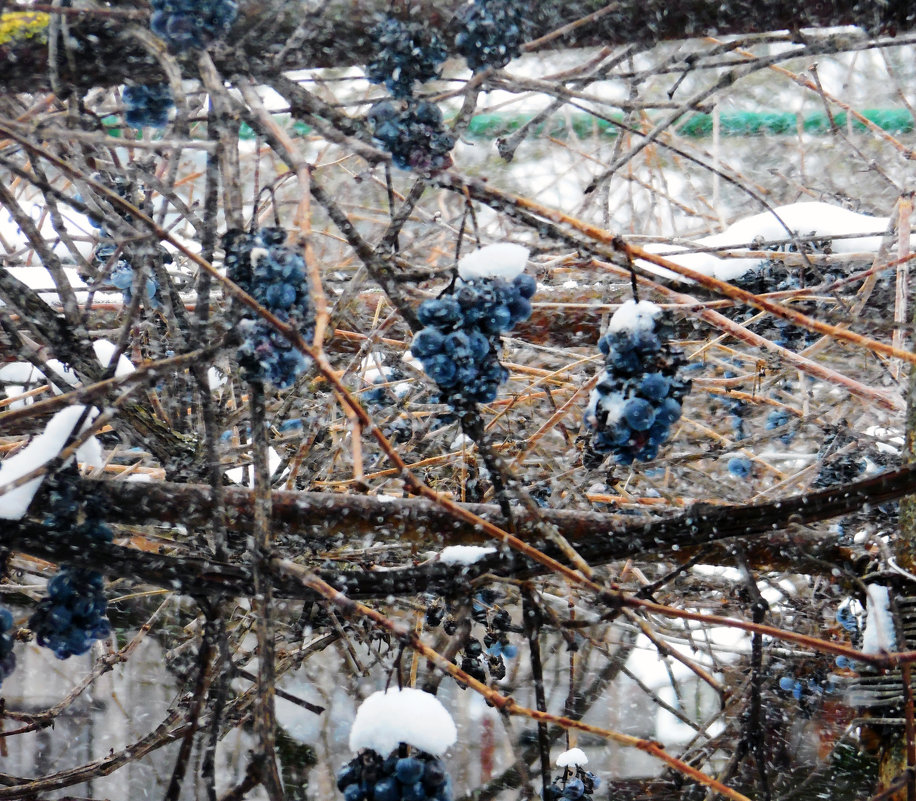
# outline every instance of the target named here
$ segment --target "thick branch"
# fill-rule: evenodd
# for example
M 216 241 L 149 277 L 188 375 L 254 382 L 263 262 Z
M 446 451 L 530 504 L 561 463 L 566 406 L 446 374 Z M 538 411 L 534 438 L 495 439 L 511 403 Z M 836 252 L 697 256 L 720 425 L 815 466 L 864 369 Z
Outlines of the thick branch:
M 877 3 L 866 0 L 827 0 L 798 3 L 787 0 L 690 0 L 676 4 L 663 0 L 620 0 L 613 9 L 542 44 L 546 48 L 644 43 L 706 35 L 750 34 L 771 31 L 855 24 L 871 31 L 905 31 L 915 26 L 909 3 L 899 0 Z M 243 72 L 251 59 L 261 60 L 265 54 L 283 51 L 280 66 L 285 69 L 336 67 L 366 63 L 376 44 L 367 32 L 389 4 L 381 0 L 357 3 L 334 0 L 320 5 L 322 10 L 303 20 L 302 5 L 291 3 L 242 3 L 242 11 L 228 41 L 235 47 L 213 55 L 217 65 L 225 74 Z M 128 77 L 164 80 L 159 66 L 126 31 L 128 24 L 144 24 L 143 20 L 99 15 L 89 10 L 69 15 L 68 46 L 75 72 L 67 59 L 60 60 L 60 81 L 80 88 L 121 83 Z M 12 91 L 38 92 L 51 89 L 48 73 L 47 36 L 38 35 L 0 43 L 0 84 Z M 607 6 L 603 0 L 551 1 L 531 4 L 529 38 L 535 40 Z M 453 47 L 452 15 L 463 0 L 414 0 L 411 14 L 443 32 L 448 46 Z M 282 49 L 294 32 L 296 46 Z
M 893 501 L 916 491 L 916 465 L 857 482 L 767 503 L 742 506 L 713 506 L 698 503 L 682 514 L 635 525 L 620 516 L 542 509 L 541 518 L 558 527 L 590 565 L 652 553 L 679 560 L 688 559 L 700 549 L 741 536 L 749 565 L 769 569 L 792 567 L 796 571 L 822 572 L 826 563 L 849 563 L 849 554 L 832 541 L 813 554 L 809 543 L 794 543 L 791 530 L 781 541 L 775 533 L 857 511 L 865 505 Z M 281 543 L 284 535 L 296 538 L 290 544 L 301 554 L 303 542 L 321 550 L 369 531 L 380 541 L 410 539 L 430 549 L 463 540 L 481 541 L 474 527 L 453 518 L 443 509 L 426 500 L 277 492 L 273 494 L 273 523 Z M 45 528 L 32 522 L 10 523 L 1 537 L 4 547 L 54 561 L 66 561 L 124 576 L 200 595 L 249 595 L 254 591 L 250 568 L 201 558 L 147 553 L 134 549 L 49 536 Z M 465 568 L 430 562 L 415 567 L 375 570 L 370 562 L 343 570 L 315 569 L 315 574 L 355 599 L 391 595 L 411 595 L 431 589 L 448 594 L 474 577 L 486 572 L 526 579 L 544 570 L 516 553 L 501 551 Z M 85 482 L 108 501 L 113 522 L 179 522 L 188 527 L 204 524 L 211 508 L 209 487 L 168 484 Z M 251 530 L 253 499 L 250 491 L 228 490 L 225 505 L 235 513 L 228 525 L 238 538 Z M 516 523 L 519 534 L 536 542 L 536 520 L 519 508 Z M 468 509 L 499 524 L 503 521 L 497 507 L 469 504 Z M 296 582 L 276 581 L 277 594 L 302 597 L 304 591 Z M 564 553 L 552 543 L 537 543 L 538 548 L 553 559 L 565 561 Z M 711 561 L 732 561 L 724 547 L 708 556 Z M 769 534 L 758 549 L 749 538 Z

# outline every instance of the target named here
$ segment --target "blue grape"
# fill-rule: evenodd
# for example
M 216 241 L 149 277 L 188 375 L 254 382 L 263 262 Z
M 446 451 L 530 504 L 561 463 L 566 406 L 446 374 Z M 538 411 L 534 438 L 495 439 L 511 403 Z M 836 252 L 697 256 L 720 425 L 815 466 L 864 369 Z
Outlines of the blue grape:
M 144 85 L 125 86 L 122 92 L 122 97 L 126 107 L 125 114 L 125 122 L 132 127 L 150 127 L 163 128 L 168 124 L 169 112 L 174 106 L 174 100 L 170 86 L 166 83 Z
M 563 792 L 563 797 L 572 801 L 577 801 L 585 794 L 585 786 L 582 780 L 578 778 L 575 778 L 567 782 Z
M 654 372 L 645 374 L 640 382 L 639 387 L 639 393 L 648 400 L 658 402 L 663 400 L 668 394 L 670 387 L 670 380 L 661 373 Z
M 455 361 L 445 354 L 441 353 L 423 361 L 424 367 L 432 379 L 442 388 L 448 388 L 453 386 L 457 380 L 457 373 L 458 369 Z
M 415 335 L 411 344 L 410 350 L 413 355 L 419 359 L 428 358 L 442 351 L 445 338 L 443 334 L 436 328 L 432 326 L 428 326 L 422 329 Z
M 656 420 L 664 422 L 670 425 L 679 420 L 682 413 L 682 406 L 680 402 L 673 397 L 669 397 L 664 399 L 658 409 L 656 415 Z
M 438 77 L 440 65 L 444 62 L 448 54 L 444 44 L 436 32 L 427 24 L 388 17 L 370 31 L 370 37 L 376 46 L 376 54 L 365 70 L 371 83 L 384 84 L 395 98 L 405 98 L 412 95 L 414 85 Z
M 513 279 L 513 283 L 522 298 L 530 300 L 536 292 L 537 286 L 536 280 L 530 275 L 523 272 L 518 275 Z
M 398 781 L 393 777 L 389 776 L 379 780 L 373 787 L 372 792 L 372 797 L 373 801 L 400 801 L 401 793 Z
M 365 801 L 367 795 L 365 787 L 359 783 L 355 783 L 346 786 L 343 791 L 343 794 L 345 801 Z
M 521 54 L 525 16 L 529 11 L 529 6 L 515 0 L 477 0 L 473 3 L 463 6 L 456 15 L 459 28 L 455 41 L 456 49 L 466 60 L 469 68 L 475 72 L 491 67 L 502 68 Z
M 446 296 L 438 299 L 425 301 L 418 310 L 418 319 L 425 325 L 444 329 L 458 324 L 462 318 L 462 311 L 460 306 L 454 298 Z
M 337 788 L 342 791 L 348 786 L 359 781 L 362 773 L 358 761 L 354 760 L 341 768 L 338 772 L 336 778 Z
M 634 398 L 628 401 L 624 409 L 624 416 L 627 422 L 634 431 L 645 431 L 649 429 L 654 421 L 655 417 L 655 411 L 652 406 L 648 401 L 638 398 Z
M 728 460 L 727 467 L 729 472 L 739 478 L 745 478 L 750 475 L 752 467 L 751 461 L 747 457 L 741 456 L 735 456 Z

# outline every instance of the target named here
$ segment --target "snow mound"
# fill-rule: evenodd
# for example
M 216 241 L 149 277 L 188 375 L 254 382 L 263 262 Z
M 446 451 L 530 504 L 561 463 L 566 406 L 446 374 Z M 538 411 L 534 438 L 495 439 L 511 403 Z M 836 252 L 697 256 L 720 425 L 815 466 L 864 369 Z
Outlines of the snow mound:
M 866 619 L 862 644 L 862 652 L 869 654 L 876 654 L 893 651 L 895 647 L 896 639 L 894 623 L 890 610 L 889 588 L 885 586 L 876 584 L 868 584 L 867 589 Z
M 572 767 L 583 766 L 588 763 L 588 757 L 580 748 L 572 748 L 558 755 L 555 765 L 559 767 Z
M 611 333 L 623 331 L 630 331 L 649 330 L 653 328 L 654 318 L 661 313 L 661 307 L 649 301 L 640 301 L 628 300 L 621 305 L 611 318 L 607 330 Z
M 627 400 L 620 391 L 608 393 L 601 392 L 596 387 L 591 392 L 585 414 L 585 420 L 593 427 L 598 427 L 598 411 L 605 413 L 605 420 L 604 425 L 608 427 L 615 425 L 623 416 Z M 599 383 L 609 380 L 609 374 L 605 370 Z
M 384 692 L 380 691 L 371 694 L 358 708 L 350 734 L 349 745 L 351 751 L 357 752 L 362 749 L 370 749 L 383 756 L 390 754 L 402 742 L 438 757 L 457 740 L 457 731 L 452 717 L 438 699 L 429 693 L 413 688 L 391 688 Z
M 776 207 L 772 210 L 736 221 L 722 233 L 698 238 L 692 241 L 698 248 L 752 249 L 756 240 L 769 241 L 789 239 L 784 223 L 796 236 L 831 240 L 831 248 L 834 253 L 878 252 L 890 218 L 866 215 L 821 202 L 802 202 Z M 711 253 L 675 253 L 684 247 L 665 244 L 652 244 L 645 247 L 646 251 L 663 256 L 679 265 L 724 281 L 731 281 L 743 275 L 761 262 L 756 258 L 723 259 Z M 677 277 L 675 273 L 640 259 L 637 264 L 653 273 L 670 278 Z M 838 236 L 850 237 L 833 240 Z
M 48 422 L 43 433 L 34 438 L 28 446 L 0 464 L 0 519 L 17 520 L 24 516 L 44 477 L 39 476 L 18 487 L 5 491 L 7 486 L 56 458 L 73 432 L 85 408 L 80 404 L 59 411 Z M 81 452 L 89 454 L 91 461 L 95 461 L 101 447 L 93 436 L 76 452 L 79 460 Z M 95 415 L 94 411 L 87 416 L 88 424 Z
M 115 344 L 103 338 L 93 341 L 92 345 L 97 358 L 103 367 L 109 367 L 117 348 Z M 131 361 L 121 353 L 115 371 L 115 377 L 123 377 L 134 372 L 135 368 Z
M 496 553 L 496 547 L 482 546 L 457 545 L 455 546 L 446 546 L 439 554 L 439 561 L 446 564 L 453 565 L 470 565 L 475 563 L 489 554 Z
M 501 278 L 510 282 L 518 275 L 524 271 L 529 255 L 529 250 L 523 246 L 511 243 L 496 243 L 476 250 L 460 259 L 458 263 L 458 273 L 461 278 L 466 281 L 477 278 Z

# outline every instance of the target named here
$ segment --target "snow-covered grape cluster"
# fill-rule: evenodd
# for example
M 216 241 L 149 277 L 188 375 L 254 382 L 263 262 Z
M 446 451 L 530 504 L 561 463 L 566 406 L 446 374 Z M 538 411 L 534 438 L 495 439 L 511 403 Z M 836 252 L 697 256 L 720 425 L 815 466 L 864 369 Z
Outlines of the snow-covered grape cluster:
M 370 750 L 365 751 L 346 764 L 337 774 L 337 787 L 343 794 L 345 801 L 452 801 L 451 782 L 444 762 L 440 759 L 422 751 L 407 756 L 407 747 L 401 747 L 385 758 Z
M 195 48 L 204 48 L 229 31 L 238 14 L 238 6 L 235 0 L 150 0 L 153 12 L 149 21 L 152 32 L 167 43 L 172 51 L 181 52 Z
M 310 338 L 313 326 L 313 315 L 305 260 L 300 253 L 284 245 L 286 234 L 282 228 L 264 228 L 256 233 L 249 233 L 236 229 L 227 232 L 223 239 L 227 276 L 282 321 L 296 327 L 304 338 Z M 246 380 L 259 383 L 268 382 L 279 388 L 289 387 L 308 366 L 308 360 L 289 340 L 246 307 L 238 329 L 243 341 L 236 354 Z
M 595 791 L 600 785 L 600 779 L 596 774 L 585 770 L 582 766 L 576 765 L 564 769 L 563 773 L 559 776 L 547 787 L 547 791 L 544 797 L 544 801 L 578 801 L 583 798 L 590 799 Z
M 46 597 L 40 601 L 29 622 L 29 628 L 34 632 L 38 644 L 49 648 L 61 659 L 85 653 L 94 641 L 108 636 L 110 628 L 106 615 L 107 607 L 102 574 L 96 571 L 64 565 L 48 583 Z M 92 498 L 81 501 L 71 475 L 62 473 L 52 481 L 49 512 L 44 525 L 57 536 L 76 534 L 101 542 L 111 542 L 114 536 L 101 517 L 101 506 Z
M 132 299 L 132 291 L 134 279 L 134 269 L 123 250 L 119 251 L 117 246 L 113 240 L 105 237 L 97 246 L 93 254 L 93 262 L 101 270 L 105 270 L 117 252 L 117 256 L 107 273 L 107 283 L 113 286 L 122 293 L 124 303 L 129 304 Z M 145 295 L 144 299 L 150 308 L 157 309 L 160 304 L 157 296 L 158 288 L 158 283 L 153 275 L 148 274 L 145 280 Z
M 530 5 L 514 0 L 476 0 L 461 7 L 455 16 L 459 28 L 455 42 L 457 51 L 466 59 L 469 68 L 475 72 L 491 67 L 502 68 L 521 54 L 521 46 L 524 41 L 524 27 L 525 15 L 530 13 Z
M 125 86 L 122 91 L 122 98 L 125 104 L 125 120 L 128 126 L 139 128 L 145 126 L 163 128 L 168 124 L 169 112 L 174 106 L 174 100 L 171 89 L 168 83 L 159 83 L 147 85 Z
M 456 138 L 445 129 L 441 110 L 433 103 L 409 98 L 403 101 L 383 100 L 373 105 L 367 114 L 372 134 L 391 155 L 393 163 L 399 168 L 427 173 L 434 173 L 447 168 L 453 163 L 450 154 Z
M 422 83 L 438 77 L 441 65 L 447 57 L 448 53 L 442 40 L 431 26 L 422 22 L 404 21 L 395 17 L 387 17 L 371 31 L 370 37 L 376 46 L 375 56 L 366 67 L 366 75 L 370 82 L 384 85 L 395 98 L 412 97 L 415 83 Z
M 532 314 L 530 299 L 536 291 L 536 281 L 530 276 L 521 272 L 511 282 L 498 278 L 478 278 L 457 281 L 451 293 L 423 302 L 418 311 L 418 317 L 424 327 L 414 335 L 410 352 L 421 361 L 426 372 L 438 385 L 445 401 L 451 403 L 461 400 L 486 403 L 495 399 L 500 385 L 508 379 L 508 372 L 498 361 L 499 337 Z
M 680 352 L 671 347 L 672 327 L 658 306 L 647 301 L 630 301 L 624 303 L 611 319 L 607 332 L 597 344 L 605 359 L 605 369 L 598 384 L 592 392 L 585 417 L 586 424 L 592 429 L 591 448 L 601 454 L 612 453 L 619 464 L 627 465 L 636 460 L 647 461 L 655 458 L 661 446 L 669 438 L 671 426 L 681 417 L 683 397 L 690 391 L 690 382 L 679 377 L 678 368 L 685 363 Z
M 0 607 L 0 684 L 15 670 L 16 660 L 13 650 L 13 646 L 14 642 L 10 632 L 13 626 L 13 618 L 11 614 L 7 609 Z

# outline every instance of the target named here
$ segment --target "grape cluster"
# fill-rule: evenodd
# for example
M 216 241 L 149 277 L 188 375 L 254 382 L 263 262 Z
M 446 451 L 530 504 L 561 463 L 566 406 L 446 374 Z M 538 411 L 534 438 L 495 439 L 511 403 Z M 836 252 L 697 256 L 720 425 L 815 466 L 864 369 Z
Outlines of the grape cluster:
M 370 36 L 377 48 L 375 56 L 367 65 L 366 74 L 370 82 L 384 85 L 395 98 L 406 98 L 412 95 L 415 83 L 421 83 L 438 77 L 440 65 L 444 62 L 448 54 L 443 42 L 430 26 L 419 22 L 408 22 L 392 17 L 388 17 L 371 31 Z
M 518 652 L 517 646 L 510 642 L 509 634 L 513 629 L 511 617 L 508 611 L 495 605 L 498 597 L 495 591 L 485 588 L 476 593 L 472 601 L 471 618 L 486 627 L 482 640 L 470 638 L 465 644 L 458 663 L 462 670 L 479 681 L 486 682 L 486 672 L 494 680 L 500 680 L 506 677 L 505 659 L 514 658 Z M 435 599 L 429 603 L 426 612 L 426 623 L 429 628 L 434 628 L 442 624 L 446 634 L 453 635 L 457 630 L 457 622 L 446 602 Z
M 499 278 L 479 278 L 458 282 L 451 293 L 435 299 L 424 301 L 418 311 L 418 318 L 425 327 L 414 335 L 410 352 L 421 361 L 426 372 L 438 385 L 444 400 L 454 405 L 456 401 L 490 402 L 495 399 L 499 387 L 508 377 L 508 371 L 500 364 L 497 354 L 500 334 L 507 332 L 531 315 L 531 299 L 536 289 L 536 281 L 530 276 L 522 273 L 509 282 Z
M 11 614 L 6 608 L 0 608 L 0 685 L 15 670 L 16 660 L 13 650 L 14 640 L 10 633 L 13 626 L 13 619 Z
M 104 270 L 112 262 L 107 274 L 107 283 L 119 290 L 122 294 L 124 303 L 129 304 L 132 299 L 132 291 L 134 279 L 134 269 L 123 250 L 119 251 L 117 246 L 113 240 L 106 237 L 97 246 L 93 254 L 93 262 L 100 270 Z M 145 299 L 150 308 L 159 308 L 160 304 L 157 294 L 158 290 L 158 283 L 152 274 L 148 274 L 145 281 Z M 117 259 L 112 261 L 117 251 Z
M 763 260 L 742 276 L 733 281 L 736 285 L 756 294 L 788 291 L 830 283 L 846 276 L 840 264 L 822 264 L 815 268 L 807 266 L 788 266 L 777 258 Z M 819 335 L 779 318 L 766 317 L 761 321 L 748 326 L 751 330 L 772 340 L 780 346 L 793 351 L 799 351 L 817 341 Z M 831 253 L 831 241 L 825 240 L 802 242 L 802 251 L 806 253 Z M 756 310 L 744 308 L 727 311 L 727 316 L 741 322 L 749 320 L 756 314 Z M 817 305 L 813 302 L 793 302 L 792 307 L 807 314 L 815 312 Z M 793 253 L 800 251 L 794 242 L 768 248 L 774 251 Z
M 110 628 L 106 615 L 107 606 L 102 575 L 96 571 L 64 565 L 48 583 L 46 597 L 40 601 L 29 622 L 29 627 L 35 634 L 38 644 L 49 648 L 61 659 L 85 653 L 95 640 L 108 636 Z M 103 506 L 94 498 L 80 498 L 72 472 L 64 472 L 50 479 L 49 511 L 45 521 L 46 529 L 55 534 L 68 536 L 77 535 L 101 542 L 112 542 L 113 534 L 102 518 Z
M 29 622 L 29 626 L 35 634 L 38 644 L 50 648 L 60 660 L 85 653 L 91 646 L 94 640 L 107 637 L 111 628 L 106 617 L 107 601 L 104 592 L 103 576 L 95 571 L 65 566 L 48 582 L 47 595 L 39 604 Z
M 846 448 L 855 440 L 843 431 L 837 431 L 826 437 L 817 455 L 818 459 L 822 464 L 811 485 L 817 488 L 825 488 L 854 481 L 860 477 L 867 467 L 867 463 L 864 459 L 860 458 L 861 452 L 857 450 L 848 451 L 837 456 L 831 457 L 836 451 Z
M 401 746 L 385 759 L 371 750 L 365 751 L 342 767 L 337 776 L 337 787 L 343 794 L 345 801 L 452 801 L 451 782 L 444 763 L 441 759 L 421 751 L 409 756 L 406 746 Z
M 159 128 L 163 128 L 168 124 L 169 112 L 174 106 L 174 101 L 170 85 L 165 83 L 147 85 L 125 86 L 122 91 L 122 97 L 126 107 L 125 118 L 127 125 L 138 128 L 146 126 Z
M 282 321 L 296 327 L 304 337 L 309 338 L 312 332 L 313 316 L 305 263 L 301 254 L 284 245 L 286 234 L 282 228 L 264 228 L 254 234 L 235 229 L 227 232 L 223 239 L 227 276 Z M 308 360 L 289 340 L 246 307 L 238 328 L 243 342 L 236 353 L 246 380 L 259 383 L 268 382 L 280 388 L 289 387 L 308 366 Z
M 433 103 L 410 98 L 403 101 L 382 100 L 369 108 L 368 119 L 372 134 L 391 155 L 394 164 L 401 169 L 414 170 L 424 173 L 434 173 L 448 168 L 453 163 L 450 154 L 456 138 L 445 129 L 441 110 Z
M 204 48 L 229 31 L 237 16 L 238 8 L 236 0 L 150 0 L 153 11 L 150 20 L 150 29 L 165 42 L 174 53 L 196 48 Z
M 799 677 L 791 675 L 784 675 L 779 678 L 778 687 L 784 693 L 791 696 L 798 704 L 803 713 L 809 715 L 819 704 L 825 695 L 835 693 L 836 685 L 832 678 L 823 670 L 818 669 L 808 677 Z
M 565 768 L 562 774 L 554 779 L 553 783 L 547 787 L 544 801 L 577 801 L 584 798 L 590 799 L 595 791 L 600 785 L 600 778 L 595 774 L 586 770 L 581 766 L 576 766 L 573 774 L 572 768 Z
M 457 51 L 466 59 L 469 68 L 475 72 L 491 67 L 501 68 L 520 55 L 524 37 L 523 32 L 525 16 L 531 7 L 516 0 L 475 0 L 458 10 L 456 20 L 459 27 L 455 42 Z
M 690 382 L 678 377 L 678 369 L 684 362 L 682 354 L 668 344 L 673 332 L 671 323 L 663 317 L 660 312 L 651 317 L 639 317 L 640 324 L 633 327 L 614 328 L 613 320 L 609 331 L 598 342 L 599 349 L 605 357 L 605 371 L 591 395 L 585 418 L 587 424 L 594 432 L 590 444 L 592 449 L 601 454 L 613 453 L 617 464 L 630 465 L 634 460 L 647 461 L 655 458 L 662 444 L 668 439 L 671 427 L 682 415 L 682 398 L 690 391 Z

